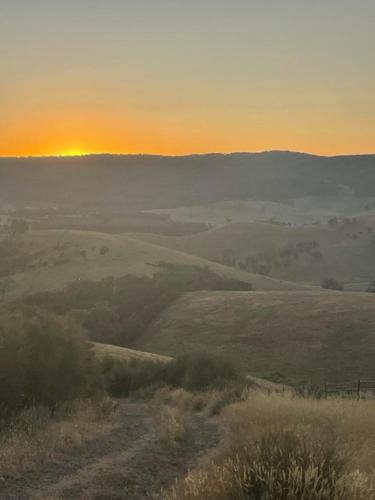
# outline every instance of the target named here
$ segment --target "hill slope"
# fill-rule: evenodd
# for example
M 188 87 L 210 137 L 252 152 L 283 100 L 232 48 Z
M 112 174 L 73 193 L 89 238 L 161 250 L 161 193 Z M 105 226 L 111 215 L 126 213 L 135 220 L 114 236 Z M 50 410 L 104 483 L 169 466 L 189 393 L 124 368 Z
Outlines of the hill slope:
M 142 343 L 138 348 L 157 353 L 175 356 L 186 352 L 203 351 L 224 356 L 230 359 L 245 372 L 268 378 L 284 377 L 288 380 L 312 380 L 317 382 L 339 380 L 352 380 L 360 377 L 375 378 L 375 300 L 372 294 L 341 292 L 325 292 L 198 292 L 185 294 L 171 306 L 149 330 Z
M 368 217 L 329 225 L 317 224 L 294 227 L 260 223 L 243 223 L 233 224 L 192 235 L 180 237 L 172 237 L 156 235 L 132 235 L 136 238 L 170 248 L 180 250 L 212 260 L 222 262 L 226 251 L 230 250 L 230 257 L 238 264 L 246 265 L 246 269 L 255 272 L 259 266 L 267 264 L 269 275 L 276 278 L 300 281 L 312 281 L 319 282 L 326 277 L 333 276 L 345 281 L 362 280 L 366 281 L 373 276 L 375 265 L 375 217 Z
M 204 259 L 158 246 L 121 235 L 114 235 L 85 231 L 52 231 L 32 231 L 17 239 L 15 247 L 19 253 L 16 263 L 20 263 L 21 267 L 16 267 L 10 276 L 0 279 L 0 284 L 10 281 L 10 286 L 3 298 L 9 299 L 42 291 L 53 291 L 62 289 L 68 284 L 79 280 L 98 281 L 109 276 L 124 276 L 129 274 L 150 276 L 159 270 L 158 263 L 163 262 L 210 268 L 214 273 L 234 279 L 252 283 L 256 289 L 295 289 L 301 287 L 294 284 L 266 278 L 208 261 Z

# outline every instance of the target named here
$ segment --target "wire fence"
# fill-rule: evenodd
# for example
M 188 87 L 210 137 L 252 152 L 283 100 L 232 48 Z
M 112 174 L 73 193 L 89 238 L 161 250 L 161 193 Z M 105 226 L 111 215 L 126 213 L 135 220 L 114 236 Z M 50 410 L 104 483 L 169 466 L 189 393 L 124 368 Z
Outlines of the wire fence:
M 325 398 L 332 396 L 355 398 L 359 399 L 364 398 L 368 398 L 375 397 L 375 380 L 371 380 L 357 379 L 359 380 L 347 383 L 334 383 L 326 382 L 324 383 L 323 394 Z

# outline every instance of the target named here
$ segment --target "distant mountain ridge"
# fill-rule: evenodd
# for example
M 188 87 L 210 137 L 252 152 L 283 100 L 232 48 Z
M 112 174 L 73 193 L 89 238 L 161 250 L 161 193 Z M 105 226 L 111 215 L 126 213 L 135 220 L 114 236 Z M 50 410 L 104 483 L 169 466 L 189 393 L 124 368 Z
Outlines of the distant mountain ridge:
M 70 207 L 91 207 L 111 205 L 131 209 L 164 208 L 210 203 L 228 200 L 256 199 L 274 201 L 288 201 L 299 197 L 337 194 L 344 185 L 359 196 L 375 196 L 375 155 L 359 155 L 328 157 L 283 151 L 271 151 L 260 153 L 236 153 L 222 154 L 218 153 L 182 156 L 134 155 L 92 155 L 76 157 L 54 157 L 0 158 L 0 202 L 13 204 L 44 203 Z

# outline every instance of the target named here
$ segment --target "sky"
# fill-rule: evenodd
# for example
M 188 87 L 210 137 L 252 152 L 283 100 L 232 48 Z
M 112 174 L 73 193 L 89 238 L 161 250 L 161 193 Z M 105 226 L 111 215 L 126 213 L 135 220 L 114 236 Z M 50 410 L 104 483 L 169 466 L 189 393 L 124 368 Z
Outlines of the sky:
M 13 0 L 0 0 L 0 156 L 59 155 L 90 153 L 140 153 L 179 154 L 240 151 L 293 150 L 328 155 L 375 152 L 375 0 Z

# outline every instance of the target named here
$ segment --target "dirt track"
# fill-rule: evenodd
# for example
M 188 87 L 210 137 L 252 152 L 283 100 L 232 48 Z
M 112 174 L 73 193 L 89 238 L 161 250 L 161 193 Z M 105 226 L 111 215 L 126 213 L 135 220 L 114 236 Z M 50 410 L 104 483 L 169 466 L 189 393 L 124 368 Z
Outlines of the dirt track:
M 147 404 L 122 403 L 120 407 L 119 425 L 108 434 L 76 448 L 68 450 L 57 460 L 31 470 L 19 479 L 13 479 L 0 486 L 0 500 L 32 500 L 72 499 L 101 500 L 113 499 L 120 500 L 132 500 L 161 499 L 160 489 L 171 486 L 176 478 L 184 476 L 189 469 L 197 465 L 203 456 L 217 445 L 218 437 L 217 426 L 215 422 L 198 415 L 188 416 L 186 436 L 174 445 L 167 444 L 160 441 L 156 417 L 158 409 Z

